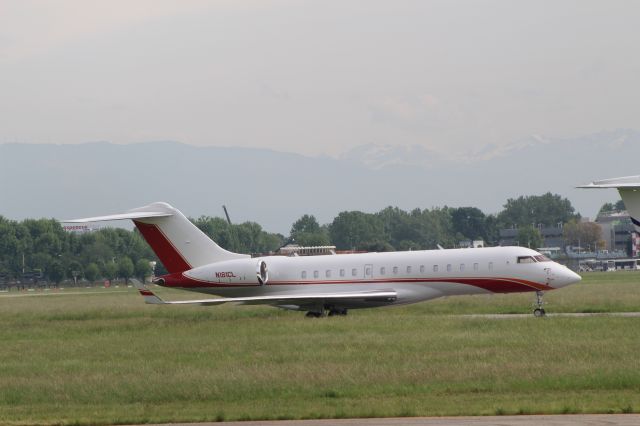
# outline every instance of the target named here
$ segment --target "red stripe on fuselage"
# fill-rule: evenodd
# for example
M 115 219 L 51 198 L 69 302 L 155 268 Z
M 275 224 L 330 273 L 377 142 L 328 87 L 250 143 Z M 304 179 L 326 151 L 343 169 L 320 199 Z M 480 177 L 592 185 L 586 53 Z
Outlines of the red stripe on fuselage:
M 133 221 L 137 228 L 158 257 L 169 273 L 178 273 L 183 272 L 192 268 L 190 264 L 185 260 L 181 254 L 161 230 L 157 225 L 144 223 L 137 221 Z
M 471 278 L 463 278 L 459 277 L 449 278 L 439 277 L 441 278 L 410 278 L 386 279 L 346 280 L 324 281 L 269 281 L 265 286 L 278 285 L 325 285 L 348 284 L 354 285 L 371 284 L 401 284 L 442 283 L 463 284 L 478 287 L 496 293 L 505 293 L 554 290 L 554 288 L 547 285 L 527 280 L 512 278 L 493 277 Z M 231 288 L 256 287 L 260 284 L 236 284 L 203 280 L 193 278 L 181 273 L 177 273 L 159 277 L 165 280 L 164 286 L 170 287 L 193 288 Z

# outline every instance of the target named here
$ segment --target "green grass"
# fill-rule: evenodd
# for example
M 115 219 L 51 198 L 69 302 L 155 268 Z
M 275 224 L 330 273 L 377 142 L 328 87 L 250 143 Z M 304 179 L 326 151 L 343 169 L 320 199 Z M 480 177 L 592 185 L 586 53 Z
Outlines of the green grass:
M 16 293 L 0 295 L 0 424 L 89 424 L 385 416 L 640 412 L 640 318 L 602 317 L 489 319 L 464 317 L 457 314 L 496 313 L 530 313 L 533 294 L 455 297 L 399 308 L 352 311 L 349 316 L 307 320 L 302 314 L 265 307 L 228 306 L 208 307 L 147 306 L 133 291 L 111 292 L 88 290 L 80 295 L 11 297 Z M 640 311 L 640 272 L 588 273 L 580 284 L 546 294 L 549 312 L 599 312 Z M 166 297 L 176 296 L 176 292 L 161 290 Z

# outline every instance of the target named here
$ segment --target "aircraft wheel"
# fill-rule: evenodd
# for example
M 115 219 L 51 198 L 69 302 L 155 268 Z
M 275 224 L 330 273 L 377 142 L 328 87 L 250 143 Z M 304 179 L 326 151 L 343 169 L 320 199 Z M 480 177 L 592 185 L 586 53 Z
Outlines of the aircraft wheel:
M 536 308 L 533 313 L 535 317 L 544 317 L 546 314 L 545 310 L 541 308 Z

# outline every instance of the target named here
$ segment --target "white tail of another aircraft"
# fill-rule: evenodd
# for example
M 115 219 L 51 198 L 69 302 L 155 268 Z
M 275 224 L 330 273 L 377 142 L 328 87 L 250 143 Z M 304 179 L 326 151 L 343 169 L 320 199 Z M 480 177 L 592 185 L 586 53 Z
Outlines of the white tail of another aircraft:
M 246 258 L 251 256 L 229 252 L 219 246 L 185 217 L 179 210 L 164 202 L 156 202 L 149 205 L 131 210 L 128 213 L 65 221 L 71 223 L 81 223 L 129 219 L 133 221 L 137 228 L 170 273 L 180 273 L 196 267 L 227 260 Z
M 578 188 L 616 188 L 618 190 L 637 232 L 640 232 L 640 176 L 630 176 L 628 177 L 624 177 L 595 181 L 589 184 L 578 186 Z

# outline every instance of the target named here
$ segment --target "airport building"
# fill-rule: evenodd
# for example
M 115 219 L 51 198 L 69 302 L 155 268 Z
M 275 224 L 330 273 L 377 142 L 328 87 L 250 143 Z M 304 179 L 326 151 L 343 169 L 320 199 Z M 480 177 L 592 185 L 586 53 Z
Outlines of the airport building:
M 542 237 L 544 247 L 565 247 L 562 223 L 555 227 L 545 227 L 539 226 L 537 227 Z M 515 246 L 519 245 L 526 246 L 526 243 L 520 243 L 518 240 L 518 228 L 511 228 L 509 229 L 503 229 L 498 232 L 500 237 L 499 244 L 501 246 Z
M 591 258 L 608 259 L 634 258 L 640 256 L 640 235 L 636 233 L 629 214 L 625 211 L 619 212 L 605 212 L 599 215 L 595 222 L 601 227 L 601 239 L 604 243 L 604 249 L 598 250 L 594 247 L 568 247 L 564 239 L 562 223 L 554 227 L 547 227 L 537 226 L 543 240 L 543 247 L 538 249 L 553 257 L 565 255 L 570 258 L 581 259 Z M 518 228 L 499 230 L 500 239 L 499 243 L 501 246 L 526 245 L 518 241 Z
M 282 247 L 278 250 L 276 254 L 286 256 L 304 256 L 325 255 L 336 254 L 336 246 L 314 246 L 308 247 L 300 246 L 296 244 L 287 244 L 286 246 Z
M 602 238 L 605 243 L 605 248 L 610 251 L 625 251 L 630 257 L 637 257 L 638 253 L 638 236 L 636 233 L 629 214 L 625 211 L 621 212 L 607 212 L 599 215 L 596 221 L 602 228 Z

